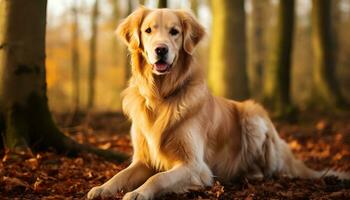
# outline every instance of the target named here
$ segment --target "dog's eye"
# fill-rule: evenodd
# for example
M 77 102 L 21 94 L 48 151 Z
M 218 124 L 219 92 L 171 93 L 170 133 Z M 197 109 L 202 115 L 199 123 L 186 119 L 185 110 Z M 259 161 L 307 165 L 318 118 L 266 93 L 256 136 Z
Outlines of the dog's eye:
M 173 28 L 172 28 L 169 33 L 173 36 L 177 35 L 179 32 L 177 29 Z
M 152 28 L 148 28 L 144 31 L 147 33 L 151 33 L 152 30 L 150 29 Z

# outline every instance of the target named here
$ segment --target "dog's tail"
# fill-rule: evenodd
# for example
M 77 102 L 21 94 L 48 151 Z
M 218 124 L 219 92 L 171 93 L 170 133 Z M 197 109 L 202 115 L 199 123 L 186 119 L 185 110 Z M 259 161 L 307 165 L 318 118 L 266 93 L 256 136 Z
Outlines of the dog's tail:
M 280 163 L 279 170 L 281 173 L 286 175 L 290 177 L 311 178 L 317 178 L 322 176 L 322 172 L 314 170 L 306 166 L 304 162 L 296 158 L 293 154 L 291 150 L 286 142 L 279 138 L 278 139 L 280 140 L 279 143 L 281 153 L 280 157 L 282 162 Z M 273 131 L 277 134 L 275 130 Z
M 322 173 L 323 175 L 321 176 L 335 176 L 342 180 L 350 180 L 350 173 L 342 171 L 337 171 L 330 169 L 328 170 L 323 170 Z
M 247 168 L 251 166 L 256 169 L 258 169 L 266 176 L 272 176 L 276 174 L 282 174 L 290 177 L 311 178 L 321 178 L 325 176 L 335 176 L 341 179 L 350 179 L 350 174 L 345 172 L 339 172 L 331 170 L 317 171 L 306 166 L 304 162 L 296 158 L 293 154 L 287 143 L 282 139 L 279 136 L 275 128 L 264 109 L 259 105 L 252 101 L 247 101 L 240 104 L 237 103 L 240 115 L 242 131 L 242 137 L 241 141 L 242 147 L 241 164 Z
M 281 155 L 283 162 L 281 163 L 280 172 L 290 177 L 311 178 L 322 178 L 328 176 L 333 176 L 337 177 L 342 180 L 350 180 L 350 173 L 346 172 L 343 172 L 330 169 L 319 171 L 314 170 L 306 166 L 306 164 L 302 161 L 296 158 L 295 157 L 291 151 L 288 145 L 281 139 L 280 138 L 283 147 L 282 148 L 282 155 Z

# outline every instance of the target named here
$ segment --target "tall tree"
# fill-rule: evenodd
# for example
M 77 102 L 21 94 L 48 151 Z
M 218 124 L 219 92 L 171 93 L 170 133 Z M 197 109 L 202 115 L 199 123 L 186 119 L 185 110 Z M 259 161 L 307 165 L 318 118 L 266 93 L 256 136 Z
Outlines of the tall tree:
M 312 0 L 312 32 L 314 59 L 313 75 L 314 87 L 313 89 L 314 93 L 312 97 L 318 99 L 312 102 L 318 102 L 331 107 L 343 107 L 347 103 L 342 95 L 336 78 L 335 71 L 335 66 L 334 43 L 333 35 L 331 25 L 331 12 L 332 2 L 328 0 Z
M 110 3 L 112 7 L 111 28 L 115 29 L 117 24 L 120 19 L 121 15 L 120 3 L 119 0 L 110 0 Z M 114 34 L 112 38 L 111 37 L 111 42 L 114 56 L 115 55 L 117 55 L 117 53 L 120 53 L 120 45 L 115 40 L 116 38 Z M 118 61 L 120 57 L 116 57 L 115 61 L 116 61 L 117 64 L 117 60 Z
M 60 152 L 75 154 L 81 151 L 89 151 L 119 161 L 124 160 L 126 156 L 123 154 L 109 152 L 78 143 L 62 133 L 56 126 L 52 118 L 49 110 L 46 92 L 45 49 L 46 10 L 47 0 L 25 1 L 27 0 L 11 0 L 9 1 L 4 1 L 6 10 L 5 13 L 4 46 L 1 50 L 3 54 L 2 64 L 1 91 L 1 100 L 0 104 L 2 107 L 0 115 L 0 125 L 3 128 L 1 132 L 4 144 L 7 148 L 14 149 L 30 147 L 34 150 L 45 150 L 52 148 Z
M 4 3 L 2 2 L 0 2 L 0 50 L 2 46 L 2 40 L 3 30 L 4 14 Z
M 119 0 L 110 0 L 110 2 L 112 6 L 112 17 L 113 23 L 115 26 L 116 21 L 117 23 L 120 18 L 120 8 L 119 4 L 120 4 Z
M 71 47 L 72 71 L 73 91 L 73 101 L 74 111 L 75 115 L 79 110 L 80 102 L 80 64 L 79 43 L 79 34 L 78 13 L 78 8 L 77 1 L 75 1 L 72 5 L 71 11 L 72 13 L 72 18 Z
M 5 46 L 3 42 L 3 38 L 4 20 L 4 4 L 6 4 L 2 1 L 0 1 L 0 61 L 2 60 L 3 51 L 2 50 Z M 0 80 L 0 132 L 0 136 L 2 136 L 5 126 L 3 116 L 3 107 L 1 103 L 2 101 L 1 97 L 2 91 L 2 83 Z M 3 76 L 2 74 L 3 64 L 4 63 L 0 62 L 0 79 L 1 80 Z M 0 149 L 4 148 L 3 147 L 3 139 L 4 138 L 0 137 Z
M 89 57 L 89 67 L 88 88 L 88 105 L 87 103 L 88 109 L 89 109 L 93 108 L 95 101 L 95 92 L 96 88 L 95 84 L 96 76 L 97 54 L 97 44 L 96 46 L 98 34 L 97 26 L 99 11 L 99 5 L 98 0 L 95 0 L 95 2 L 93 6 L 91 18 L 91 33 Z
M 167 0 L 158 0 L 158 8 L 167 8 L 168 7 L 167 2 L 168 4 Z
M 212 0 L 212 8 L 213 18 L 210 56 L 209 71 L 209 83 L 214 94 L 238 100 L 242 100 L 249 97 L 246 67 L 246 36 L 244 0 L 236 0 L 232 1 L 220 0 Z
M 294 26 L 295 4 L 295 0 L 279 0 L 278 18 L 276 36 L 276 42 L 274 45 L 274 49 L 272 52 L 270 63 L 267 69 L 265 80 L 264 95 L 265 101 L 274 111 L 277 116 L 283 116 L 291 114 L 292 108 L 290 97 L 290 86 L 291 58 L 293 38 Z
M 1 61 L 1 57 L 2 55 L 1 50 L 4 46 L 3 41 L 3 37 L 4 21 L 4 4 L 6 4 L 2 1 L 0 1 L 0 59 Z M 0 77 L 2 77 L 1 70 L 0 71 Z M 1 67 L 2 62 L 1 64 L 0 62 L 0 70 L 2 66 Z M 1 89 L 1 84 L 0 87 Z M 1 94 L 1 90 L 0 92 Z
M 129 60 L 128 55 L 128 51 L 126 47 L 125 46 L 123 51 L 126 56 L 125 57 L 125 65 L 124 63 L 125 69 L 125 78 L 124 76 L 125 80 L 125 87 L 128 83 L 128 81 L 131 76 L 131 67 L 129 62 L 128 62 Z M 126 16 L 124 17 L 126 17 L 131 14 L 134 8 L 133 9 L 133 5 L 132 0 L 128 0 L 128 4 Z
M 198 16 L 198 10 L 200 2 L 200 0 L 190 0 L 191 8 L 195 15 Z
M 270 12 L 270 0 L 252 0 L 252 9 L 250 21 L 251 27 L 247 29 L 250 30 L 249 35 L 249 65 L 248 70 L 250 90 L 253 97 L 258 99 L 262 96 L 263 82 L 263 75 L 266 64 L 266 55 L 267 53 L 265 36 L 266 38 L 266 28 L 268 25 L 269 15 L 268 17 L 268 12 Z

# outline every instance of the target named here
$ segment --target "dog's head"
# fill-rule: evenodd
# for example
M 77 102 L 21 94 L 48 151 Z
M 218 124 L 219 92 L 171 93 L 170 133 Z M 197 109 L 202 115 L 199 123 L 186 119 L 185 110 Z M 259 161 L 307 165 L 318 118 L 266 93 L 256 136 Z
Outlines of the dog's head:
M 170 73 L 172 68 L 177 67 L 176 63 L 177 63 L 182 52 L 186 55 L 192 55 L 195 48 L 205 34 L 204 28 L 199 24 L 192 14 L 186 11 L 167 9 L 155 9 L 153 10 L 141 7 L 128 16 L 117 28 L 117 33 L 128 46 L 130 51 L 141 51 L 146 60 L 152 67 L 152 72 L 157 75 L 161 75 Z

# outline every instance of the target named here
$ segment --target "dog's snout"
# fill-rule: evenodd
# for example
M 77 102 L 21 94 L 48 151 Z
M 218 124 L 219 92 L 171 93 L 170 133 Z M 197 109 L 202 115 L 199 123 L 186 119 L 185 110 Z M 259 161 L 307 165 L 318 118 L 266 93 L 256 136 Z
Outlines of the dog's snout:
M 156 56 L 163 57 L 168 53 L 168 47 L 164 45 L 160 45 L 162 46 L 159 46 L 155 48 L 155 53 L 158 55 Z

